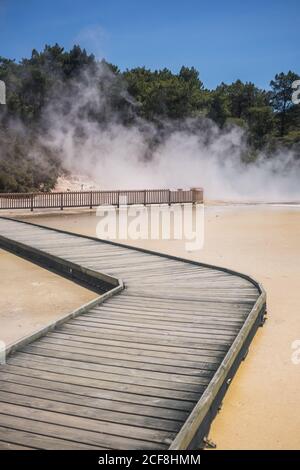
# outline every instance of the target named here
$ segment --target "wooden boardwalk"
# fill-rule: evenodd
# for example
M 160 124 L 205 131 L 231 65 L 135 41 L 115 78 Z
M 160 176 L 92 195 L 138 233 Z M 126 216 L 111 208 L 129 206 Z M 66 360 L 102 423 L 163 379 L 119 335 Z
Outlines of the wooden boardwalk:
M 69 449 L 184 449 L 201 445 L 229 384 L 257 328 L 261 324 L 265 311 L 265 293 L 257 283 L 249 278 L 226 270 L 183 260 L 5 218 L 0 218 L 0 246 L 89 287 L 100 294 L 96 300 L 61 321 L 8 348 L 7 363 L 0 367 L 0 448 Z

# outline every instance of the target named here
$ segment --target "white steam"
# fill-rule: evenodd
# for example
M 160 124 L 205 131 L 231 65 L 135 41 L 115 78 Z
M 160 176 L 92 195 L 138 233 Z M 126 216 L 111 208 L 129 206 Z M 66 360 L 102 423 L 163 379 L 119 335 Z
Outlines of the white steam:
M 165 123 L 163 132 L 153 125 L 135 116 L 130 126 L 122 124 L 120 116 L 111 110 L 108 97 L 110 88 L 116 86 L 116 77 L 102 64 L 94 74 L 86 74 L 66 89 L 63 85 L 48 107 L 45 116 L 47 132 L 43 136 L 42 143 L 61 155 L 64 168 L 74 174 L 80 173 L 93 179 L 101 189 L 180 188 L 203 186 L 207 199 L 239 201 L 300 201 L 299 165 L 291 153 L 279 154 L 269 159 L 260 154 L 256 162 L 247 165 L 241 162 L 241 154 L 246 151 L 244 131 L 236 127 L 221 131 L 215 124 L 207 119 L 198 120 L 192 119 L 179 123 Z M 133 107 L 137 106 L 127 93 L 125 87 L 120 86 L 119 94 Z M 105 116 L 105 123 L 100 124 L 94 117 Z M 99 83 L 105 79 L 106 87 L 100 92 Z

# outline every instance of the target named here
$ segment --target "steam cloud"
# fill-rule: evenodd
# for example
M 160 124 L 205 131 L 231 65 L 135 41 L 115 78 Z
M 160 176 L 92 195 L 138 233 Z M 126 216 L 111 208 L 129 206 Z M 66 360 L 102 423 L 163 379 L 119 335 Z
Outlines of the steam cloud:
M 165 122 L 160 126 L 148 123 L 139 117 L 135 111 L 137 105 L 128 94 L 125 86 L 119 89 L 120 98 L 126 100 L 132 111 L 132 122 L 129 126 L 123 124 L 119 114 L 112 111 L 108 98 L 110 88 L 116 86 L 116 78 L 108 68 L 102 64 L 92 73 L 86 73 L 66 88 L 63 84 L 52 99 L 44 115 L 45 126 L 41 140 L 41 144 L 58 153 L 63 161 L 63 165 L 70 173 L 91 177 L 101 189 L 180 188 L 203 186 L 206 199 L 238 201 L 300 201 L 300 188 L 299 183 L 300 165 L 291 152 L 279 153 L 269 159 L 261 153 L 255 163 L 246 164 L 241 161 L 241 155 L 247 151 L 244 130 L 234 126 L 222 131 L 211 121 L 205 118 L 197 119 L 190 119 L 180 122 Z M 99 83 L 103 81 L 106 85 L 100 92 Z M 99 125 L 99 117 L 106 117 Z

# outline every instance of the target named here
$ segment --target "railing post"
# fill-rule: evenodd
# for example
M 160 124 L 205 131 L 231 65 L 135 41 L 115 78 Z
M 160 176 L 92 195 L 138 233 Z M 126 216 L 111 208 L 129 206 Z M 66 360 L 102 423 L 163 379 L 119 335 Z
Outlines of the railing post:
M 192 203 L 195 204 L 199 203 L 203 203 L 203 189 L 201 188 L 191 188 L 192 194 Z
M 91 190 L 90 199 L 90 209 L 92 209 L 92 204 L 93 206 L 92 202 L 93 203 L 92 199 L 93 195 L 93 193 Z
M 117 208 L 121 207 L 120 206 L 120 191 L 117 191 Z
M 180 204 L 181 204 L 183 203 L 182 198 L 182 194 L 181 194 L 183 190 L 182 188 L 178 188 L 177 191 L 178 195 L 177 200 L 178 198 L 177 202 Z
M 61 193 L 61 194 L 60 209 L 63 210 L 63 193 Z
M 30 209 L 33 213 L 33 197 L 34 197 L 32 193 L 31 196 L 31 205 Z
M 144 190 L 144 206 L 146 206 L 146 190 Z
M 168 192 L 169 190 L 168 197 L 168 205 L 171 206 L 171 191 L 169 188 Z

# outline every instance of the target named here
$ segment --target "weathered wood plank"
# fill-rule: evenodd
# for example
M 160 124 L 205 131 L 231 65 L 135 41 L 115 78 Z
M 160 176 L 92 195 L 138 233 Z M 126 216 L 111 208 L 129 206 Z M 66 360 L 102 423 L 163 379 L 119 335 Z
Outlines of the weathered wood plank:
M 117 435 L 122 437 L 160 443 L 175 436 L 174 432 L 156 429 L 145 428 L 137 425 L 133 426 L 122 422 L 115 423 L 108 417 L 104 421 L 102 412 L 85 407 L 32 397 L 28 397 L 11 393 L 0 391 L 1 410 L 7 414 L 14 416 L 23 417 L 27 419 L 39 420 L 44 422 L 58 424 L 62 425 L 110 435 Z M 107 445 L 111 445 L 109 440 Z
M 33 371 L 28 379 L 28 373 L 23 375 L 19 367 L 18 371 L 15 370 L 10 372 L 1 374 L 4 380 L 20 384 L 35 384 L 43 386 L 47 389 L 51 389 L 53 384 L 54 389 L 61 391 L 80 390 L 81 394 L 93 393 L 93 396 L 110 400 L 123 401 L 130 403 L 142 404 L 159 407 L 185 411 L 190 409 L 195 404 L 196 400 L 181 399 L 167 398 L 155 395 L 155 388 L 152 389 L 152 395 L 146 394 L 127 392 L 128 385 L 124 384 L 121 390 L 108 389 L 98 386 L 94 379 L 88 381 L 79 377 L 71 376 L 65 376 L 57 374 L 43 372 L 39 374 L 37 371 Z
M 0 449 L 28 449 L 62 450 L 95 450 L 100 448 L 97 446 L 87 445 L 80 442 L 74 442 L 66 440 L 62 438 L 51 437 L 52 433 L 52 429 L 50 429 L 50 436 L 39 434 L 41 427 L 33 425 L 31 430 L 29 426 L 28 432 L 10 427 L 12 424 L 17 427 L 22 427 L 20 421 L 18 421 L 16 426 L 11 420 L 6 419 L 0 424 L 8 424 L 8 427 L 0 426 L 0 439 L 2 439 L 3 445 L 0 444 Z M 24 428 L 28 427 L 26 421 L 24 424 Z M 32 432 L 34 429 L 37 433 Z

